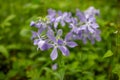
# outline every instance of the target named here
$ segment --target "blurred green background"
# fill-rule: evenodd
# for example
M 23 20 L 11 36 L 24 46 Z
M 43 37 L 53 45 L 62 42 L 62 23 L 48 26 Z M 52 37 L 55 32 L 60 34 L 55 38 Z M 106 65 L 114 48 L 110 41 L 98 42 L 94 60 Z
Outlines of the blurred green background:
M 52 70 L 51 67 L 55 62 L 51 62 L 50 56 L 51 50 L 45 51 L 37 51 L 37 47 L 33 45 L 33 44 L 30 38 L 31 34 L 30 21 L 40 16 L 46 16 L 48 8 L 52 8 L 56 10 L 67 11 L 71 11 L 74 15 L 77 7 L 78 8 L 83 11 L 88 8 L 88 7 L 93 6 L 98 9 L 100 9 L 101 14 L 97 19 L 98 24 L 100 25 L 102 41 L 101 42 L 97 42 L 93 45 L 91 45 L 89 41 L 89 43 L 85 45 L 80 41 L 78 41 L 79 45 L 79 46 L 73 49 L 70 49 L 70 56 L 66 57 L 62 57 L 65 62 L 65 71 L 64 80 L 120 80 L 120 0 L 0 0 L 0 80 L 60 80 L 60 73 L 59 75 L 60 68 L 59 68 L 55 71 Z

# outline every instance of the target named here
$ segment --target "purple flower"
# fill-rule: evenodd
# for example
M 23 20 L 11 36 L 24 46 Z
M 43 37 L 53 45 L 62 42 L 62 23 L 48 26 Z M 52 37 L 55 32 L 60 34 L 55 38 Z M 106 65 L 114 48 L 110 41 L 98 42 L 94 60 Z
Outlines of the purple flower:
M 53 45 L 53 50 L 51 54 L 50 55 L 51 59 L 53 60 L 57 59 L 58 55 L 58 53 L 57 49 L 59 49 L 62 53 L 64 56 L 68 56 L 69 55 L 69 51 L 67 47 L 65 46 L 68 46 L 72 48 L 78 45 L 74 42 L 73 41 L 69 41 L 69 39 L 70 39 L 68 35 L 70 34 L 66 35 L 66 36 L 64 40 L 61 38 L 59 37 L 62 35 L 56 34 L 60 36 L 56 36 L 55 38 L 53 30 L 48 30 L 47 34 L 48 38 L 52 41 L 51 45 Z M 59 31 L 61 30 L 57 30 Z M 60 32 L 58 32 L 58 33 L 59 33 Z
M 90 7 L 86 10 L 85 9 L 84 13 L 86 16 L 87 17 L 92 16 L 90 15 L 95 16 L 96 15 L 97 17 L 100 13 L 100 11 L 96 9 L 92 6 Z
M 100 32 L 101 34 L 100 30 L 96 29 L 94 33 L 90 35 L 89 39 L 93 45 L 95 43 L 95 39 L 97 41 L 101 41 Z
M 46 31 L 46 28 L 41 27 L 37 29 L 39 30 L 37 31 L 38 32 L 32 31 L 32 40 L 34 41 L 34 45 L 37 45 L 38 47 L 38 49 L 43 50 L 41 51 L 46 50 L 50 48 L 51 48 L 51 44 L 50 46 L 47 41 L 47 36 L 44 34 L 42 33 Z
M 94 16 L 92 16 L 92 15 L 87 18 L 85 14 L 77 10 L 77 13 L 76 14 L 80 20 L 81 21 L 83 22 L 83 25 L 80 25 L 79 30 L 87 30 L 87 28 L 89 32 L 92 33 L 96 30 L 94 29 L 97 29 L 99 27 L 97 23 L 96 24 L 96 20 Z
M 36 22 L 32 21 L 31 20 L 30 26 L 37 28 L 38 28 L 38 29 L 42 27 L 43 28 L 48 28 L 48 25 L 50 25 L 50 22 L 47 20 L 39 18 L 41 19 Z
M 48 49 L 52 47 L 52 46 L 47 43 L 47 40 L 44 40 L 43 37 L 41 39 L 40 35 L 38 39 L 34 39 L 34 45 L 37 45 L 39 47 L 37 48 L 43 51 Z
M 43 40 L 37 39 L 34 40 L 34 45 L 37 45 L 39 47 L 36 49 L 39 49 L 43 51 L 48 49 L 52 47 L 52 46 L 47 43 L 48 42 Z
M 33 31 L 32 32 L 32 37 L 31 38 L 32 40 L 36 38 L 37 36 L 38 38 L 43 37 L 41 34 L 45 29 L 46 28 L 41 28 L 43 27 L 39 28 L 37 32 Z
M 95 33 L 90 33 L 87 29 L 86 31 L 82 30 L 78 32 L 79 39 L 83 41 L 84 45 L 85 44 L 87 43 L 87 39 L 89 39 L 93 45 L 95 42 L 95 40 L 100 41 L 101 39 L 100 34 L 100 30 L 97 29 L 93 32 Z
M 40 28 L 41 27 L 43 23 L 41 22 L 37 22 L 37 23 L 33 21 L 31 21 L 30 26 L 32 26 L 33 28 L 33 26 L 37 28 Z
M 60 46 L 58 39 L 54 36 L 54 34 L 53 30 L 48 30 L 47 35 L 48 37 L 51 41 L 52 42 L 51 45 L 53 45 L 53 50 L 51 54 L 50 55 L 51 59 L 53 60 L 57 59 L 58 55 L 57 47 L 58 49 Z
M 54 27 L 57 28 L 57 27 L 60 22 L 61 26 L 65 26 L 66 23 L 70 23 L 71 21 L 71 13 L 63 12 L 65 13 L 61 14 L 57 17 L 56 18 L 54 23 Z
M 73 48 L 77 46 L 77 43 L 73 41 L 76 40 L 82 40 L 85 45 L 87 42 L 87 40 L 90 40 L 93 45 L 96 42 L 94 41 L 99 41 L 101 40 L 100 33 L 101 33 L 99 29 L 99 25 L 97 24 L 95 16 L 99 14 L 99 10 L 97 10 L 93 7 L 91 7 L 86 10 L 87 11 L 81 12 L 81 11 L 77 9 L 76 14 L 76 15 L 74 18 L 70 12 L 65 12 L 57 11 L 50 9 L 48 11 L 48 15 L 44 18 L 39 18 L 39 20 L 35 21 L 31 21 L 30 26 L 34 26 L 38 31 L 32 31 L 32 38 L 34 45 L 36 45 L 39 47 L 36 49 L 39 49 L 43 51 L 48 49 L 53 48 L 53 49 L 50 55 L 50 58 L 53 60 L 57 59 L 58 55 L 58 51 L 59 49 L 62 54 L 62 55 L 67 56 L 71 53 L 70 52 L 68 48 Z M 69 30 L 68 28 L 69 32 L 65 35 L 62 35 L 63 31 L 64 30 L 58 28 L 61 26 L 68 26 Z M 57 65 L 56 64 L 51 67 L 55 70 L 57 67 Z
M 86 22 L 86 18 L 83 12 L 81 12 L 78 8 L 76 11 L 76 15 L 80 21 L 80 22 L 84 22 L 82 23 Z
M 77 33 L 78 27 L 78 22 L 77 18 L 71 18 L 71 22 L 69 27 L 72 28 L 71 31 L 72 32 Z
M 58 64 L 56 63 L 52 65 L 52 70 L 56 70 L 58 68 Z
M 49 9 L 48 8 L 48 13 L 47 17 L 50 21 L 51 23 L 55 21 L 55 19 L 56 15 L 57 15 L 55 10 Z
M 35 22 L 33 21 L 31 21 L 30 26 L 35 26 Z
M 31 31 L 32 33 L 32 37 L 31 38 L 32 40 L 38 36 L 37 32 L 33 31 Z
M 61 11 L 56 12 L 55 10 L 49 9 L 48 12 L 48 16 L 47 17 L 50 21 L 50 22 L 54 24 L 54 28 L 58 28 L 57 27 L 60 22 L 61 26 L 65 26 L 66 23 L 70 23 L 71 21 L 70 17 L 71 19 L 71 13 L 70 12 L 66 12 L 62 13 Z
M 53 17 L 56 16 L 56 11 L 52 9 L 48 9 L 48 15 L 53 16 Z

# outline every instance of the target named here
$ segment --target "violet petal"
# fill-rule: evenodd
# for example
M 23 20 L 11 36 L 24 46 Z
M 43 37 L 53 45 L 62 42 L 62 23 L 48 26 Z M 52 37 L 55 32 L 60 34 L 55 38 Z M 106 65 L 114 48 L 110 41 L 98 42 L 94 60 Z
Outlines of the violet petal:
M 67 47 L 63 46 L 59 46 L 60 51 L 61 51 L 64 56 L 68 56 L 69 54 L 69 49 L 68 51 Z
M 69 42 L 67 42 L 67 45 L 72 48 L 76 47 L 77 45 L 78 44 L 72 41 Z
M 53 60 L 57 59 L 58 55 L 57 48 L 55 47 L 50 55 L 51 59 Z

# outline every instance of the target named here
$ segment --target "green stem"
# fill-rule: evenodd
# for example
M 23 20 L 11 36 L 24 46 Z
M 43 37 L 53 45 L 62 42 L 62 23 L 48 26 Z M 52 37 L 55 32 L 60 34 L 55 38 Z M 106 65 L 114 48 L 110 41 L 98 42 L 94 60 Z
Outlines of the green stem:
M 59 68 L 60 80 L 64 80 L 65 70 L 65 68 L 63 56 L 60 56 L 59 63 Z

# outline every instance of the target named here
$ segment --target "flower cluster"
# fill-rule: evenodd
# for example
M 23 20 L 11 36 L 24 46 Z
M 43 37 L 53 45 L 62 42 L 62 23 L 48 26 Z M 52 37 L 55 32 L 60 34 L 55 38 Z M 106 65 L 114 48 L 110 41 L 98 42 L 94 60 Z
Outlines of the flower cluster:
M 83 12 L 77 9 L 76 11 L 76 15 L 74 16 L 69 12 L 65 12 L 57 11 L 50 9 L 48 11 L 48 15 L 44 18 L 39 18 L 39 20 L 35 21 L 31 21 L 30 26 L 37 28 L 38 31 L 32 31 L 32 40 L 34 40 L 34 45 L 37 45 L 39 49 L 43 51 L 43 50 L 47 50 L 51 48 L 53 48 L 53 49 L 50 55 L 51 59 L 53 60 L 57 59 L 58 55 L 58 51 L 56 50 L 60 50 L 64 56 L 68 56 L 70 52 L 69 53 L 68 47 L 73 48 L 77 46 L 78 44 L 74 41 L 77 40 L 82 40 L 85 45 L 87 42 L 87 40 L 90 40 L 93 45 L 95 42 L 95 40 L 99 41 L 101 40 L 100 35 L 99 25 L 96 22 L 96 18 L 94 17 L 99 15 L 99 10 L 97 10 L 93 7 L 91 7 L 89 8 Z M 64 33 L 63 29 L 66 28 L 70 31 L 63 35 Z

